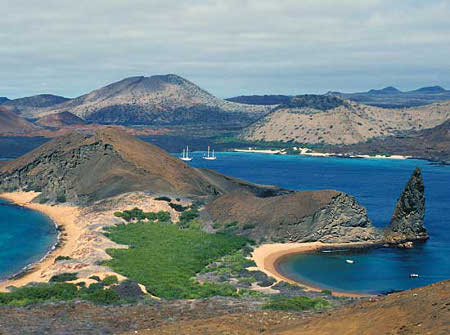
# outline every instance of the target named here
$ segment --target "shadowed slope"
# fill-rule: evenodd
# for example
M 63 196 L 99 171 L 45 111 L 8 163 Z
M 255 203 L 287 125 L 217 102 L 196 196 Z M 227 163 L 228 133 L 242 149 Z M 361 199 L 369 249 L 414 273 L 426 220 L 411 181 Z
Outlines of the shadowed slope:
M 0 171 L 1 178 L 0 189 L 6 190 L 21 189 L 42 191 L 40 200 L 54 200 L 58 198 L 77 203 L 84 203 L 131 191 L 147 191 L 154 194 L 161 193 L 188 196 L 199 196 L 204 197 L 215 196 L 236 190 L 247 190 L 260 194 L 277 194 L 285 191 L 276 187 L 255 185 L 210 171 L 193 168 L 158 147 L 149 144 L 116 129 L 108 128 L 98 130 L 93 137 L 75 132 L 55 139 L 31 152 L 3 166 Z

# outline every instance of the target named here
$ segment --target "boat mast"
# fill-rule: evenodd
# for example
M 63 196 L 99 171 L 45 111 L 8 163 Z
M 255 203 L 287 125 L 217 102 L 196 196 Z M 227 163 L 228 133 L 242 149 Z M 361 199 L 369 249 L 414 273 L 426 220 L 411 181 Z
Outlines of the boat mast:
M 189 148 L 187 145 L 186 152 L 186 157 L 189 158 Z

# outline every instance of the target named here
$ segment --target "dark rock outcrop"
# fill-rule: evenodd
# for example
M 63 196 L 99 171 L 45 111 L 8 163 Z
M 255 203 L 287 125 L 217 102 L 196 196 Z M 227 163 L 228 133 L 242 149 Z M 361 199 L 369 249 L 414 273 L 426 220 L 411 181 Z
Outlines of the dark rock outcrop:
M 385 236 L 387 242 L 394 243 L 402 243 L 407 241 L 424 240 L 428 238 L 427 231 L 424 225 L 425 203 L 424 184 L 420 168 L 416 168 L 399 198 L 396 205 L 391 221 L 390 226 L 386 229 Z
M 250 194 L 231 194 L 220 197 L 206 206 L 206 211 L 210 218 L 220 230 L 227 230 L 231 232 L 249 237 L 257 241 L 264 240 L 276 242 L 307 242 L 311 241 L 334 242 L 360 242 L 365 241 L 370 242 L 380 240 L 381 234 L 372 224 L 367 216 L 365 208 L 358 204 L 352 196 L 344 193 L 332 190 L 298 192 L 269 198 L 260 198 Z

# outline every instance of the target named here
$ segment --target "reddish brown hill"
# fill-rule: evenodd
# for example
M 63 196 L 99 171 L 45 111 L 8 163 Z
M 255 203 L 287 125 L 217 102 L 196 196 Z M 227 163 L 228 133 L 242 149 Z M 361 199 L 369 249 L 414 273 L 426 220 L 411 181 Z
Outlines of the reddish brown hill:
M 41 126 L 47 127 L 58 128 L 69 126 L 78 125 L 83 125 L 87 123 L 84 120 L 69 112 L 60 112 L 62 113 L 51 114 L 41 117 L 35 122 Z
M 0 169 L 0 189 L 29 189 L 42 191 L 41 198 L 54 199 L 63 195 L 68 201 L 83 203 L 131 191 L 147 191 L 154 194 L 168 194 L 188 196 L 215 196 L 237 190 L 253 192 L 257 194 L 268 194 L 281 192 L 281 188 L 251 184 L 207 170 L 201 170 L 191 167 L 158 147 L 151 145 L 121 131 L 113 128 L 101 128 L 92 136 L 75 132 L 54 139 L 31 152 L 7 164 Z
M 5 107 L 0 106 L 0 133 L 23 133 L 35 131 L 39 130 L 41 128 L 19 116 Z

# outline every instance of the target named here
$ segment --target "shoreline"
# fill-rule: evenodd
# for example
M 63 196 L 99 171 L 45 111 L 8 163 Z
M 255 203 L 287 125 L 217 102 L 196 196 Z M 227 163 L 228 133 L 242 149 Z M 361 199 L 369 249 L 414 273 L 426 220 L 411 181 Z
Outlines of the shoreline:
M 320 292 L 325 289 L 315 285 L 308 284 L 288 278 L 279 270 L 278 265 L 281 261 L 288 257 L 300 254 L 327 249 L 356 248 L 361 248 L 374 247 L 378 245 L 377 243 L 365 242 L 343 243 L 333 243 L 311 242 L 297 243 L 275 243 L 259 245 L 252 253 L 251 259 L 255 262 L 256 266 L 252 268 L 263 272 L 276 279 L 277 282 L 283 281 L 304 287 L 306 290 Z M 334 296 L 353 297 L 372 297 L 375 295 L 369 294 L 330 290 Z
M 373 155 L 361 154 L 353 155 L 334 153 L 326 153 L 313 151 L 307 148 L 298 147 L 299 153 L 290 154 L 295 156 L 297 155 L 301 156 L 322 157 L 352 158 L 357 159 L 385 159 L 404 160 L 413 158 L 412 156 L 394 155 L 387 156 L 383 155 Z M 279 155 L 288 155 L 286 149 L 255 149 L 250 147 L 247 149 L 232 149 L 233 152 L 250 153 L 257 153 Z
M 76 207 L 64 205 L 51 205 L 32 203 L 30 201 L 40 193 L 34 192 L 13 192 L 11 193 L 0 193 L 0 198 L 7 200 L 13 204 L 38 211 L 48 216 L 55 225 L 58 232 L 57 239 L 55 243 L 40 260 L 30 263 L 17 273 L 6 278 L 0 280 L 0 292 L 5 292 L 9 286 L 22 286 L 32 282 L 44 282 L 48 281 L 43 274 L 43 271 L 49 268 L 54 262 L 56 257 L 65 255 L 70 253 L 73 248 L 73 244 L 81 234 L 81 227 L 77 227 L 75 222 L 80 210 Z

